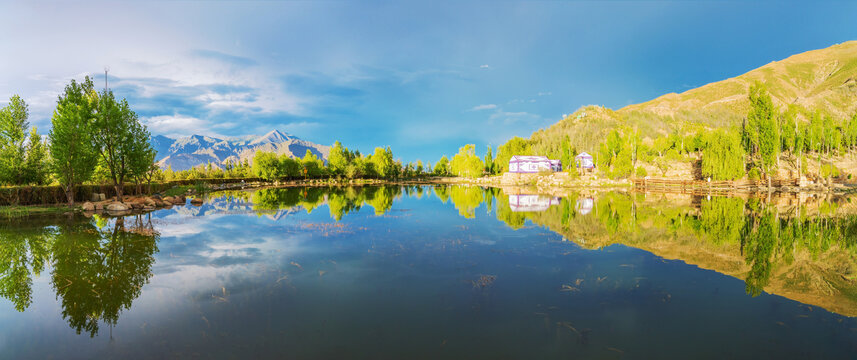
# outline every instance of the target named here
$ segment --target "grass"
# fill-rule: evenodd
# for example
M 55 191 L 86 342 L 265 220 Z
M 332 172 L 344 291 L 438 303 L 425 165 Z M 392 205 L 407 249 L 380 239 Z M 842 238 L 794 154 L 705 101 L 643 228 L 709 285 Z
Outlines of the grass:
M 195 187 L 191 185 L 178 185 L 164 191 L 164 196 L 176 196 L 185 195 L 189 189 L 193 189 Z
M 0 218 L 22 218 L 30 216 L 39 215 L 60 214 L 68 212 L 73 210 L 64 205 L 48 206 L 40 205 L 35 206 L 0 206 Z

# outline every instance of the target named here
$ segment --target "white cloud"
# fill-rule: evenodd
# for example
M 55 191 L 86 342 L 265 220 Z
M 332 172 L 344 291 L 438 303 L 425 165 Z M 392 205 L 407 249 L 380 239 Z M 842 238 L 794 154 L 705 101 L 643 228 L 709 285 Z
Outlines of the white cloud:
M 469 111 L 478 111 L 485 110 L 496 109 L 498 105 L 494 104 L 481 104 L 483 105 L 479 105 L 472 107 L 474 108 L 469 109 Z
M 204 120 L 189 116 L 177 114 L 173 115 L 163 115 L 150 117 L 141 119 L 142 123 L 147 126 L 149 131 L 154 134 L 159 134 L 174 138 L 197 134 L 215 137 L 222 137 L 222 135 L 210 132 L 207 129 L 211 127 L 209 122 Z
M 552 95 L 552 92 L 539 92 L 537 95 L 541 97 L 542 96 L 548 96 Z
M 487 64 L 482 64 L 484 65 L 480 65 L 480 69 L 490 69 L 490 66 Z

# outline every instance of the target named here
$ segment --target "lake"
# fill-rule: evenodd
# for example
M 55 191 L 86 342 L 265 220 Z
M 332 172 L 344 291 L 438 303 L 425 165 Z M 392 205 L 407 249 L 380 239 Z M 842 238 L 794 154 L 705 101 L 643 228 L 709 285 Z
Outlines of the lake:
M 97 215 L 0 220 L 0 359 L 174 358 L 419 359 L 450 358 L 521 359 L 554 358 L 630 359 L 817 358 L 855 358 L 857 345 L 857 202 L 854 198 L 812 195 L 738 198 L 615 192 L 571 192 L 557 196 L 469 186 L 390 186 L 380 187 L 265 189 L 211 193 L 202 206 L 181 206 L 118 218 Z

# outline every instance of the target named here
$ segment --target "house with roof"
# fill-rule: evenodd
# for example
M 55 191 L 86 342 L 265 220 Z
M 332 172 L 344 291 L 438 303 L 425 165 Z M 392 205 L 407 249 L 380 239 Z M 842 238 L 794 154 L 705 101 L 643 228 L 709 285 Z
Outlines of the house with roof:
M 544 156 L 533 156 L 515 155 L 510 158 L 509 165 L 509 172 L 516 173 L 536 173 L 544 171 L 562 171 L 562 163 L 558 160 L 552 160 Z

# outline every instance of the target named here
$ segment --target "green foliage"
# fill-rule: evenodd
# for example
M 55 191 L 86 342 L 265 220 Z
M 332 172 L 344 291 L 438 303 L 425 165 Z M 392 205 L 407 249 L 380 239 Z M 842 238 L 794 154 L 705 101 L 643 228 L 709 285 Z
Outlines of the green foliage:
M 21 97 L 17 95 L 13 95 L 9 100 L 9 104 L 0 110 L 0 180 L 5 183 L 12 184 L 21 184 L 23 179 L 21 177 L 25 161 L 25 149 L 26 131 L 29 126 L 28 119 L 29 114 L 27 105 Z
M 302 171 L 303 175 L 310 177 L 318 177 L 323 174 L 324 166 L 323 161 L 315 155 L 308 149 L 305 154 L 305 155 L 301 161 Z
M 836 178 L 840 177 L 840 171 L 835 165 L 827 163 L 828 164 L 823 164 L 820 170 L 821 170 L 821 176 L 824 178 Z
M 450 164 L 450 170 L 453 175 L 471 178 L 476 178 L 482 176 L 483 170 L 485 166 L 484 164 L 475 153 L 475 145 L 469 144 L 459 149 L 459 152 L 453 158 Z
M 715 180 L 733 180 L 741 177 L 745 174 L 744 151 L 740 139 L 737 133 L 718 130 L 708 134 L 705 141 L 701 166 L 702 175 L 705 177 L 710 177 Z
M 92 128 L 97 150 L 120 199 L 123 195 L 124 183 L 129 177 L 140 176 L 149 170 L 148 159 L 154 159 L 154 151 L 149 143 L 150 135 L 146 127 L 139 122 L 137 114 L 131 110 L 127 100 L 117 101 L 111 90 L 106 90 L 100 93 L 95 107 L 96 111 Z
M 444 154 L 435 165 L 433 170 L 433 174 L 439 176 L 446 176 L 450 175 L 450 171 L 449 162 L 448 158 Z
M 761 169 L 765 174 L 770 174 L 777 168 L 778 158 L 781 145 L 777 111 L 765 86 L 761 82 L 756 82 L 750 87 L 749 92 L 750 109 L 747 116 L 747 123 L 744 129 L 745 148 L 749 153 L 759 156 Z
M 35 184 L 40 185 L 46 181 L 46 173 L 45 168 L 46 152 L 40 137 L 35 128 L 30 129 L 28 120 L 29 116 L 28 104 L 18 95 L 13 95 L 10 99 L 9 104 L 0 110 L 0 183 L 15 185 Z M 29 138 L 26 136 L 29 130 Z
M 494 162 L 500 170 L 500 172 L 504 172 L 508 171 L 509 162 L 512 156 L 517 155 L 535 155 L 528 140 L 516 136 L 512 138 L 498 148 L 498 153 Z
M 338 141 L 336 141 L 330 151 L 328 158 L 328 171 L 334 175 L 344 175 L 351 159 L 350 154 L 346 148 Z
M 636 177 L 640 178 L 644 178 L 649 175 L 648 174 L 647 170 L 644 167 L 640 166 L 636 168 L 635 173 Z
M 484 161 L 485 167 L 484 172 L 489 175 L 492 175 L 496 173 L 496 166 L 495 164 L 491 146 L 489 145 L 487 149 Z
M 285 175 L 284 174 L 280 165 L 280 160 L 275 153 L 261 151 L 257 151 L 253 157 L 252 166 L 252 170 L 254 175 L 265 180 L 270 181 L 277 180 Z
M 747 175 L 748 179 L 753 181 L 758 180 L 761 178 L 761 173 L 757 167 L 752 167 L 754 168 L 751 168 Z

